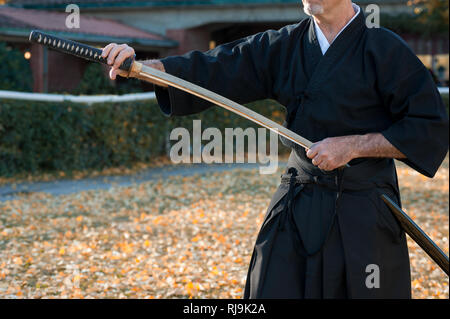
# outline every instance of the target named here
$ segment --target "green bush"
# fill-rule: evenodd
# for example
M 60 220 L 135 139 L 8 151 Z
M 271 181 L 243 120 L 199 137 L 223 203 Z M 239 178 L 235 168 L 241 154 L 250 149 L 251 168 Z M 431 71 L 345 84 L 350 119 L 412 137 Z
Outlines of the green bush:
M 414 34 L 424 36 L 437 35 L 441 35 L 445 36 L 448 32 L 448 19 L 447 21 L 440 19 L 432 19 L 427 21 L 427 19 L 422 19 L 421 16 L 416 15 L 412 15 L 408 13 L 402 13 L 394 15 L 387 13 L 380 13 L 380 22 L 381 26 L 392 30 L 397 33 L 401 33 Z
M 77 87 L 72 94 L 78 95 L 115 94 L 121 94 L 142 92 L 141 83 L 139 80 L 130 78 L 125 81 L 116 80 L 115 82 L 110 81 L 109 78 L 105 72 L 102 65 L 95 63 L 90 63 L 86 69 L 80 82 Z
M 4 42 L 0 42 L 0 90 L 28 91 L 32 91 L 32 77 L 28 76 L 31 72 L 29 62 L 24 57 L 22 53 L 18 50 L 10 47 Z
M 58 170 L 70 173 L 74 170 L 95 169 L 118 166 L 130 166 L 134 163 L 151 161 L 154 156 L 166 154 L 167 135 L 175 127 L 185 127 L 191 130 L 193 118 L 202 120 L 202 128 L 215 127 L 222 129 L 226 127 L 257 127 L 253 123 L 219 107 L 213 107 L 206 111 L 192 116 L 168 118 L 161 113 L 155 101 L 124 103 L 108 103 L 89 106 L 66 103 L 51 103 L 3 100 L 0 105 L 0 176 L 9 177 L 19 173 L 27 172 L 31 173 L 48 172 Z M 281 123 L 284 116 L 283 109 L 274 101 L 267 100 L 248 105 L 253 109 Z

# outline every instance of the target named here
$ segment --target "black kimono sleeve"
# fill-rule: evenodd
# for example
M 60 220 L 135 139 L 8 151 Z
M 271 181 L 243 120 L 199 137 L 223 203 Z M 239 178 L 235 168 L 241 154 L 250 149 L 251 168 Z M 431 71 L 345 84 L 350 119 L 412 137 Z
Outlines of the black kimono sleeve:
M 167 73 L 176 76 L 205 88 L 241 104 L 271 97 L 271 70 L 277 58 L 272 56 L 277 49 L 278 44 L 283 36 L 279 31 L 270 30 L 221 45 L 207 52 L 193 51 L 181 56 L 173 56 L 161 59 Z M 214 104 L 172 87 L 166 88 L 155 86 L 155 93 L 161 109 L 166 115 L 187 115 L 203 111 Z
M 406 45 L 398 40 L 391 47 L 393 59 L 380 68 L 380 90 L 382 94 L 384 104 L 390 113 L 393 123 L 388 128 L 381 132 L 387 140 L 406 156 L 402 161 L 419 172 L 429 177 L 433 177 L 441 164 L 448 150 L 449 136 L 449 123 L 444 104 L 429 71 Z

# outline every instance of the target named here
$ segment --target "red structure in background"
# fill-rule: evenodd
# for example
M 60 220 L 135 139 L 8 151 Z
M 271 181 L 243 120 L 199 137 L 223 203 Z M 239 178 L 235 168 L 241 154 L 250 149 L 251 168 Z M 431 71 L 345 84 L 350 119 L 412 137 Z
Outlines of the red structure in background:
M 136 48 L 142 58 L 155 58 L 167 53 L 170 48 L 176 47 L 177 43 L 162 36 L 138 29 L 113 20 L 99 18 L 82 15 L 79 29 L 70 29 L 65 26 L 67 14 L 56 12 L 15 8 L 0 7 L 0 39 L 21 50 L 24 54 L 28 51 L 34 84 L 32 90 L 36 92 L 59 91 L 70 91 L 77 86 L 83 75 L 88 62 L 81 59 L 63 54 L 53 50 L 47 50 L 44 46 L 28 43 L 28 37 L 31 30 L 38 29 L 95 46 L 100 47 L 112 42 L 121 43 L 128 43 Z

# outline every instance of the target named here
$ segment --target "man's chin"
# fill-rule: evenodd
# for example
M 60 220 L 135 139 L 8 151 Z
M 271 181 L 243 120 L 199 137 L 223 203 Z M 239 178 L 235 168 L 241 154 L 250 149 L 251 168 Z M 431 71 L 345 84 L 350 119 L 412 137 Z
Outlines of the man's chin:
M 305 13 L 306 14 L 310 16 L 318 15 L 323 14 L 324 10 L 322 6 L 323 5 L 316 4 L 313 4 L 309 5 L 305 5 L 303 9 Z

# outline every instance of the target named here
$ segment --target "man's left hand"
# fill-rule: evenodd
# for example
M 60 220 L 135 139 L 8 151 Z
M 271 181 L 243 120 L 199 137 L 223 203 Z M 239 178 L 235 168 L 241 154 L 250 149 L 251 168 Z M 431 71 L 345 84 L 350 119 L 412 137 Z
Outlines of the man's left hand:
M 313 144 L 306 154 L 308 158 L 312 159 L 312 164 L 326 171 L 330 171 L 339 167 L 343 166 L 356 157 L 354 136 L 343 136 L 339 137 L 334 137 L 328 138 Z

